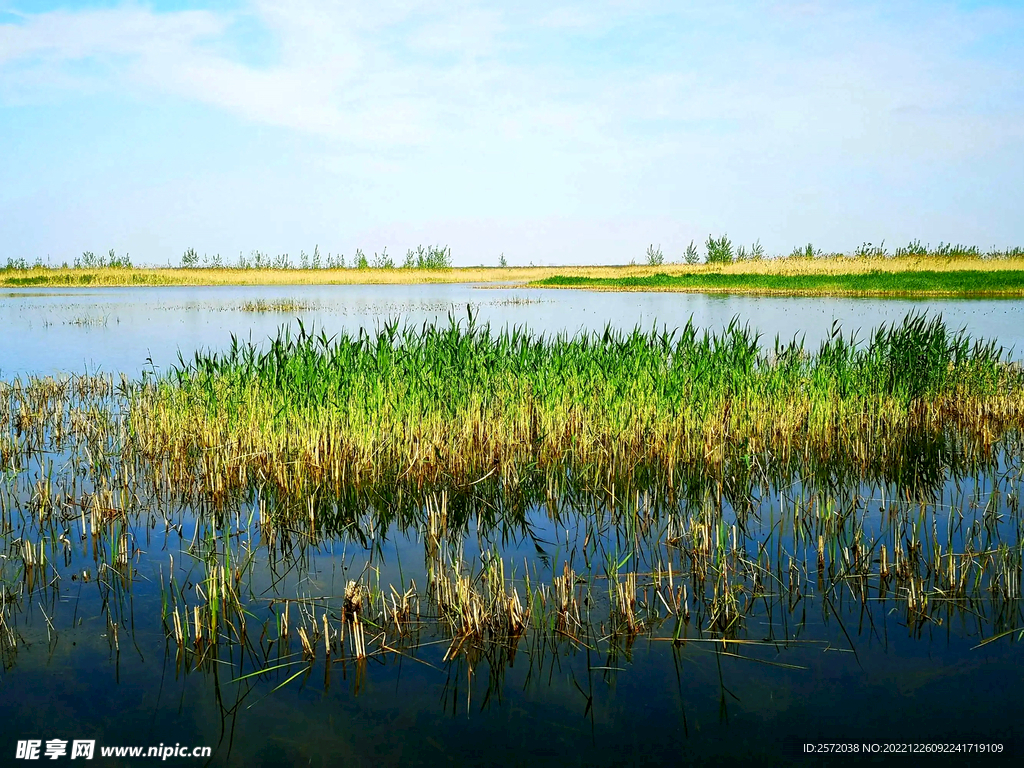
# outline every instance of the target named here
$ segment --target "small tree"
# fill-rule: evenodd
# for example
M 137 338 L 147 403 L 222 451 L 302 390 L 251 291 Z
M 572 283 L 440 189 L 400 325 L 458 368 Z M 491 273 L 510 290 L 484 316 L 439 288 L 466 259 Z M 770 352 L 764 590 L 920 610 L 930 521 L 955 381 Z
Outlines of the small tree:
M 354 256 L 355 267 L 360 270 L 369 268 L 369 263 L 367 258 L 361 249 L 357 248 Z
M 189 248 L 182 256 L 181 261 L 181 267 L 185 269 L 194 269 L 198 267 L 200 258 L 197 252 L 193 248 Z
M 107 266 L 114 268 L 132 269 L 132 264 L 128 252 L 122 257 L 118 257 L 114 249 L 110 249 L 108 255 Z
M 905 257 L 924 257 L 928 256 L 928 247 L 921 244 L 920 239 L 915 239 L 908 244 L 908 246 L 896 249 L 894 254 L 896 258 Z
M 823 255 L 823 252 L 819 249 L 815 250 L 813 244 L 809 243 L 803 248 L 797 247 L 790 253 L 790 258 L 795 259 L 806 259 L 810 260 Z
M 697 264 L 700 258 L 698 251 L 693 240 L 690 243 L 687 247 L 684 254 L 684 260 L 686 264 L 693 265 Z
M 417 250 L 418 268 L 436 270 L 443 270 L 450 269 L 452 265 L 450 249 L 446 246 L 429 245 L 424 249 L 421 245 Z
M 733 262 L 734 258 L 732 244 L 726 234 L 717 240 L 710 235 L 706 243 L 707 255 L 706 261 L 710 264 L 728 264 Z
M 386 246 L 382 253 L 378 255 L 375 251 L 375 256 L 373 266 L 378 269 L 394 269 L 395 265 L 393 260 L 387 253 Z
M 648 266 L 661 266 L 664 262 L 664 256 L 659 244 L 657 248 L 652 244 L 648 247 L 646 254 L 647 262 Z
M 502 252 L 499 257 L 499 267 L 504 269 L 508 267 L 508 264 L 506 258 Z

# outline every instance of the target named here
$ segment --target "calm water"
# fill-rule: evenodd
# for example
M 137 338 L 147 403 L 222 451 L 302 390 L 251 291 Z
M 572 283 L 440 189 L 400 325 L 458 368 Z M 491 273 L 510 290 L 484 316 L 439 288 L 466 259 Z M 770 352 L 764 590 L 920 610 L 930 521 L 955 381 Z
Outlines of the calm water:
M 418 286 L 209 287 L 119 288 L 80 290 L 22 289 L 0 292 L 0 374 L 95 370 L 135 374 L 151 361 L 160 368 L 176 361 L 179 349 L 187 360 L 197 348 L 223 348 L 232 334 L 258 341 L 274 335 L 281 324 L 299 319 L 332 332 L 373 327 L 382 320 L 398 317 L 413 324 L 446 320 L 450 311 L 464 317 L 467 303 L 479 312 L 480 320 L 498 327 L 508 324 L 525 324 L 541 333 L 575 333 L 584 330 L 602 330 L 608 322 L 617 328 L 681 326 L 691 317 L 699 327 L 719 330 L 735 318 L 759 330 L 767 344 L 778 334 L 785 342 L 801 334 L 812 350 L 838 321 L 846 332 L 901 320 L 909 311 L 942 314 L 951 328 L 966 328 L 971 335 L 997 339 L 1019 359 L 1024 355 L 1024 301 L 990 300 L 968 301 L 909 301 L 821 298 L 770 298 L 661 293 L 628 293 L 480 288 L 462 285 L 426 285 Z M 261 300 L 268 302 L 287 300 L 307 308 L 297 311 L 245 312 L 243 305 Z
M 378 517 L 366 505 L 335 513 L 315 534 L 301 527 L 269 533 L 250 522 L 258 499 L 234 499 L 218 524 L 234 552 L 256 551 L 260 557 L 245 591 L 251 636 L 198 668 L 180 660 L 161 623 L 161 588 L 172 569 L 188 594 L 203 573 L 194 549 L 216 526 L 177 499 L 143 500 L 125 527 L 92 542 L 73 507 L 49 530 L 33 517 L 32 488 L 48 472 L 74 474 L 70 455 L 54 455 L 54 464 L 3 475 L 5 561 L 0 561 L 4 600 L 20 599 L 6 619 L 17 635 L 13 648 L 0 642 L 0 764 L 13 764 L 18 739 L 94 739 L 101 745 L 191 744 L 215 747 L 208 765 L 498 765 L 853 764 L 865 756 L 808 757 L 799 750 L 805 742 L 1000 743 L 1002 755 L 898 755 L 901 765 L 1000 764 L 1021 757 L 1021 601 L 978 598 L 962 610 L 944 609 L 936 596 L 926 619 L 913 621 L 898 599 L 858 599 L 837 551 L 838 571 L 814 584 L 815 543 L 797 539 L 786 515 L 820 491 L 795 483 L 763 492 L 753 513 L 723 512 L 726 523 L 740 527 L 738 548 L 753 559 L 785 552 L 805 558 L 807 583 L 794 604 L 769 582 L 751 603 L 735 642 L 726 647 L 688 623 L 681 646 L 671 642 L 671 623 L 632 642 L 522 642 L 515 652 L 444 658 L 450 645 L 426 633 L 416 647 L 357 666 L 352 660 L 298 664 L 299 642 L 265 655 L 282 599 L 339 597 L 348 579 L 373 569 L 381 584 L 426 583 L 423 526 Z M 132 376 L 151 363 L 161 369 L 198 349 L 224 347 L 232 334 L 262 340 L 296 317 L 334 333 L 397 316 L 416 324 L 439 320 L 472 304 L 491 325 L 524 324 L 546 333 L 683 324 L 688 320 L 717 331 L 736 316 L 768 337 L 804 334 L 812 349 L 838 320 L 847 331 L 899 320 L 909 311 L 940 312 L 950 325 L 1013 348 L 1019 360 L 1024 350 L 1024 301 L 921 302 L 565 292 L 442 286 L 346 286 L 298 288 L 172 288 L 8 291 L 0 295 L 0 374 L 123 370 Z M 485 524 L 471 513 L 453 543 L 475 568 L 490 549 L 549 584 L 568 559 L 593 587 L 596 626 L 608 615 L 607 562 L 645 573 L 674 561 L 677 575 L 688 564 L 680 550 L 665 546 L 686 503 L 656 513 L 641 536 L 630 513 L 598 516 L 579 500 L 560 514 L 536 503 L 520 523 Z M 971 476 L 947 478 L 928 507 L 902 501 L 899 487 L 860 485 L 847 489 L 864 509 L 849 519 L 881 542 L 924 538 L 925 549 L 943 542 L 1021 552 L 1020 460 L 1008 458 Z M 21 539 L 53 545 L 44 577 L 27 575 L 11 565 Z M 299 312 L 251 312 L 242 306 L 257 299 L 303 304 Z M 120 535 L 132 542 L 128 562 L 112 569 L 103 558 Z M 287 665 L 262 677 L 244 677 L 271 662 Z M 107 759 L 99 764 L 146 764 Z

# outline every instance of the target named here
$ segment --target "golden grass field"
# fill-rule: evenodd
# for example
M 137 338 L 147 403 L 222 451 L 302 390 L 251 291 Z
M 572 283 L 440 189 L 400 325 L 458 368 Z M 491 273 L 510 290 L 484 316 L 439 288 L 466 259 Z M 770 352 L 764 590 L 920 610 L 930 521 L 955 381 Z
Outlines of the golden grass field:
M 661 266 L 633 265 L 596 266 L 486 267 L 462 267 L 445 270 L 401 269 L 303 269 L 161 268 L 32 269 L 0 271 L 0 284 L 7 287 L 28 286 L 157 286 L 386 284 L 457 283 L 509 283 L 524 284 L 555 276 L 602 278 L 642 277 L 658 273 L 670 275 L 736 274 L 790 276 L 811 275 L 853 275 L 876 271 L 896 273 L 921 271 L 940 272 L 964 270 L 988 271 L 1001 270 L 1024 271 L 1024 259 L 988 260 L 930 258 L 889 258 L 769 259 L 721 265 L 666 264 Z

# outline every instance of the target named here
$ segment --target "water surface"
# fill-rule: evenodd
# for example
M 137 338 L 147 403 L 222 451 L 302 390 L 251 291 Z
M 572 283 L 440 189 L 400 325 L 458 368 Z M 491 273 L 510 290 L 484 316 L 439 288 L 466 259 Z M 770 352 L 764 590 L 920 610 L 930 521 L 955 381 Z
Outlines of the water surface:
M 691 318 L 699 327 L 719 331 L 734 318 L 759 330 L 767 345 L 778 335 L 784 342 L 800 335 L 813 350 L 838 322 L 847 333 L 901 320 L 909 311 L 941 314 L 952 329 L 964 328 L 974 336 L 996 339 L 1020 359 L 1024 354 L 1024 302 L 1017 300 L 897 300 L 716 295 L 656 292 L 626 293 L 439 285 L 270 286 L 93 288 L 79 290 L 27 289 L 0 291 L 0 374 L 95 370 L 133 374 L 151 362 L 161 368 L 176 362 L 179 349 L 187 360 L 199 348 L 223 348 L 232 334 L 258 341 L 274 336 L 279 326 L 298 319 L 332 333 L 374 326 L 392 317 L 418 326 L 424 322 L 445 322 L 450 312 L 463 317 L 468 303 L 491 326 L 524 325 L 547 334 L 603 330 L 607 323 L 621 329 L 682 326 Z M 287 301 L 300 308 L 286 311 L 245 311 L 244 306 L 260 301 L 270 303 Z

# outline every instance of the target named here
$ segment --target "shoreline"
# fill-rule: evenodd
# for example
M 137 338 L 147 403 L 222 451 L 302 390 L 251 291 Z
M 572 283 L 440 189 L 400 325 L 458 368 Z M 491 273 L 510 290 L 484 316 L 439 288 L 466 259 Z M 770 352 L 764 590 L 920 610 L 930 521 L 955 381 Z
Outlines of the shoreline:
M 888 298 L 896 299 L 931 298 L 963 298 L 1015 299 L 1024 298 L 1024 273 L 1021 269 L 969 270 L 945 270 L 914 269 L 897 272 L 883 270 L 855 273 L 758 274 L 735 272 L 695 273 L 674 275 L 664 272 L 645 276 L 609 278 L 557 275 L 530 284 L 536 288 L 568 288 L 600 291 L 645 292 L 666 292 L 776 296 Z
M 52 269 L 0 270 L 0 288 L 84 288 L 107 287 L 365 285 L 476 284 L 488 287 L 563 289 L 633 292 L 637 291 L 780 296 L 822 296 L 884 298 L 1024 298 L 1024 259 L 995 260 L 918 258 L 835 258 L 827 259 L 775 259 L 718 265 L 633 265 L 530 267 L 459 267 L 443 270 L 399 269 L 283 269 L 145 268 Z

